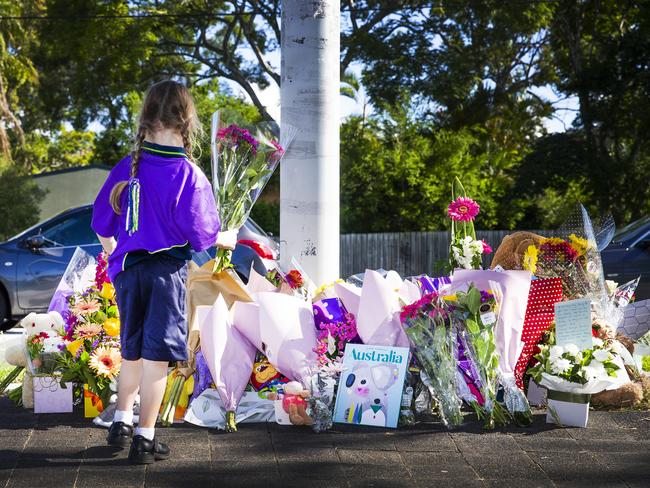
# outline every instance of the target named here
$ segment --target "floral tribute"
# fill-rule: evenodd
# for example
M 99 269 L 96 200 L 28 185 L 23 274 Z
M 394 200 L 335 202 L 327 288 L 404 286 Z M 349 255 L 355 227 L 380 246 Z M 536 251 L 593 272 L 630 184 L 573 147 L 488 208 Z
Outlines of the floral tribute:
M 318 357 L 318 366 L 325 372 L 329 372 L 331 376 L 337 376 L 341 373 L 343 355 L 346 344 L 358 340 L 355 316 L 350 313 L 345 313 L 343 321 L 334 322 L 322 322 L 319 324 L 318 341 L 314 349 Z
M 61 347 L 61 353 L 59 357 L 59 367 L 62 373 L 62 382 L 74 382 L 88 385 L 89 391 L 98 396 L 104 406 L 107 405 L 111 392 L 109 385 L 119 374 L 121 363 L 119 336 L 120 329 L 119 314 L 115 299 L 115 290 L 107 275 L 107 260 L 101 253 L 97 260 L 94 286 L 81 293 L 74 293 L 68 299 L 68 310 L 64 311 L 65 327 L 65 342 Z
M 267 123 L 258 125 L 252 131 L 234 124 L 219 128 L 219 112 L 213 115 L 211 147 L 212 157 L 213 182 L 222 230 L 231 230 L 240 228 L 247 219 L 252 207 L 284 155 L 296 132 L 295 128 L 285 125 L 279 142 L 274 135 L 280 132 L 278 128 Z M 232 251 L 219 249 L 216 256 L 214 272 L 219 272 L 229 267 Z
M 447 213 L 451 221 L 451 240 L 449 256 L 450 269 L 480 269 L 483 255 L 492 253 L 492 248 L 483 240 L 477 240 L 474 225 L 474 221 L 480 210 L 480 206 L 472 199 L 467 197 L 463 186 L 459 179 L 455 178 L 452 187 L 452 201 L 449 205 Z

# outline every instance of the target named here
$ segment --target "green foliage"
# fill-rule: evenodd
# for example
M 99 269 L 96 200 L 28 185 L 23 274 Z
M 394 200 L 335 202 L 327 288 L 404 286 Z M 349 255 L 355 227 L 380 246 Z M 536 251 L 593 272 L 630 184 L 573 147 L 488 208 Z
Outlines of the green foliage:
M 260 200 L 258 200 L 254 206 L 251 213 L 251 217 L 264 231 L 269 232 L 276 236 L 278 236 L 280 232 L 280 207 L 279 203 L 271 203 Z
M 4 241 L 23 229 L 30 227 L 38 222 L 40 210 L 39 204 L 47 193 L 40 189 L 30 176 L 23 174 L 16 167 L 12 166 L 3 171 L 0 175 L 0 209 L 0 240 Z

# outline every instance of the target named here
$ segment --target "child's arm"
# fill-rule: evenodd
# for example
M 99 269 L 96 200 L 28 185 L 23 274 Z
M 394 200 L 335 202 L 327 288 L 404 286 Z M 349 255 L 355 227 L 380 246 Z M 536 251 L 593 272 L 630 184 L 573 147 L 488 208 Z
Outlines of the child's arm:
M 107 255 L 111 255 L 114 251 L 117 244 L 115 238 L 111 237 L 109 238 L 101 236 L 97 234 L 99 240 L 104 250 L 104 251 Z

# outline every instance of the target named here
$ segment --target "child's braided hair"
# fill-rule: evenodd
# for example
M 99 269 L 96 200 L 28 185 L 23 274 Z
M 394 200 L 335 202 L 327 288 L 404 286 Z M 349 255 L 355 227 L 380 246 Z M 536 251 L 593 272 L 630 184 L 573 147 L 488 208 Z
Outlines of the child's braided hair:
M 170 80 L 165 80 L 152 85 L 147 92 L 139 118 L 138 125 L 131 155 L 131 163 L 130 178 L 137 178 L 141 147 L 146 138 L 161 129 L 169 129 L 177 131 L 182 137 L 184 148 L 188 158 L 193 161 L 192 153 L 201 135 L 201 128 L 194 103 L 188 88 L 177 82 Z M 116 184 L 111 191 L 110 202 L 113 209 L 118 215 L 122 213 L 121 204 L 121 196 L 129 181 L 121 181 Z

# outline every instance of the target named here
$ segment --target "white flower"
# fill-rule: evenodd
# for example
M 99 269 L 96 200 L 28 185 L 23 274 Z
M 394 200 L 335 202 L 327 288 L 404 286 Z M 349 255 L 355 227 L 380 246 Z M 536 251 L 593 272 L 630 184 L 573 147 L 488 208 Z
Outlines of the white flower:
M 553 362 L 560 358 L 564 352 L 564 347 L 555 345 L 550 348 L 549 353 L 549 357 L 552 362 Z
M 553 362 L 552 363 L 551 367 L 553 372 L 560 374 L 565 372 L 569 370 L 572 366 L 572 362 L 567 359 L 560 358 Z
M 328 331 L 327 344 L 327 350 L 328 354 L 333 355 L 336 351 L 336 341 L 332 335 Z
M 618 355 L 621 355 L 624 347 L 620 342 L 615 340 L 611 343 L 611 347 L 612 351 Z
M 580 354 L 580 351 L 577 345 L 573 344 L 569 344 L 564 347 L 565 352 L 575 357 L 579 354 Z
M 604 343 L 603 342 L 600 338 L 594 337 L 592 337 L 592 342 L 594 347 L 602 347 Z
M 589 381 L 597 379 L 600 375 L 600 370 L 591 366 L 585 366 L 583 370 L 585 378 Z
M 599 349 L 594 351 L 593 356 L 597 361 L 603 362 L 609 360 L 611 356 L 610 355 L 609 351 L 603 349 Z

